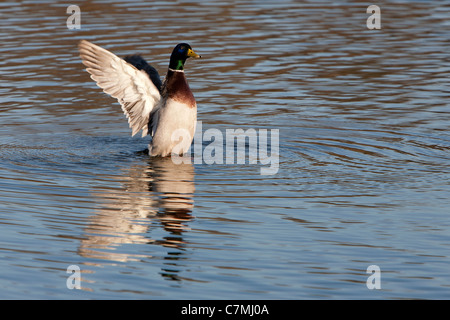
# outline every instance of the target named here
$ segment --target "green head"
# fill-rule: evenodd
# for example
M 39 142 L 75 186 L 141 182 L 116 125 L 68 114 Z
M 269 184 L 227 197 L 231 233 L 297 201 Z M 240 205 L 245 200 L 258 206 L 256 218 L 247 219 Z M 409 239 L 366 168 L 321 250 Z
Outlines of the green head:
M 199 58 L 201 58 L 201 56 L 195 53 L 192 49 L 190 45 L 186 43 L 179 43 L 174 49 L 171 55 L 169 67 L 170 68 L 174 70 L 183 70 L 186 59 L 190 57 Z

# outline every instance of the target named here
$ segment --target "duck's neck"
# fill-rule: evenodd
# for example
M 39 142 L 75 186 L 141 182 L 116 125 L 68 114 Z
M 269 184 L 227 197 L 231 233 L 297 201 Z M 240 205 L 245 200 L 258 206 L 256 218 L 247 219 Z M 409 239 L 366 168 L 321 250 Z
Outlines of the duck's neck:
M 184 65 L 186 60 L 184 59 L 180 59 L 171 57 L 170 61 L 169 68 L 170 69 L 177 71 L 183 71 L 184 69 Z
M 176 70 L 178 69 L 173 69 L 169 67 L 168 71 L 175 72 L 180 72 L 184 73 L 184 70 L 183 69 L 179 70 L 180 69 Z

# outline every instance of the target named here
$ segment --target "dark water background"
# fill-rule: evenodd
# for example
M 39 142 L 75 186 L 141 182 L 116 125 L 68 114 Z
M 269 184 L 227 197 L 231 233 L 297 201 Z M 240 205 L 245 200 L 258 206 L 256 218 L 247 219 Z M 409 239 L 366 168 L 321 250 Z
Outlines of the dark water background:
M 448 1 L 402 1 L 380 2 L 382 30 L 367 30 L 366 1 L 236 1 L 192 2 L 76 1 L 81 10 L 81 30 L 67 29 L 67 3 L 55 1 L 0 2 L 0 249 L 0 298 L 53 299 L 349 299 L 450 298 L 450 136 L 449 132 L 450 6 Z M 260 175 L 261 165 L 196 164 L 176 166 L 169 160 L 150 159 L 142 152 L 149 139 L 133 138 L 117 102 L 102 93 L 89 78 L 78 57 L 77 41 L 87 38 L 121 56 L 140 52 L 164 75 L 173 45 L 187 41 L 204 59 L 187 62 L 186 73 L 197 101 L 202 129 L 279 129 L 279 172 L 273 176 Z M 69 265 L 78 265 L 82 274 L 82 290 L 69 290 L 66 285 Z M 369 290 L 366 285 L 368 265 L 378 265 L 381 270 L 381 289 Z

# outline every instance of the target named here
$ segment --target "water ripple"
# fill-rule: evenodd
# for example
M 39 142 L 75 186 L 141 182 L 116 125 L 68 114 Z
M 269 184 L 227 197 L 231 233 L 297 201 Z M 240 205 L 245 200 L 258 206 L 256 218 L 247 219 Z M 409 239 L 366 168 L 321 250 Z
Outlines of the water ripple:
M 366 5 L 347 1 L 333 3 L 312 1 L 296 2 L 213 1 L 194 3 L 186 1 L 144 3 L 120 0 L 82 3 L 82 29 L 66 29 L 67 3 L 48 1 L 0 4 L 0 52 L 4 58 L 0 62 L 0 181 L 1 273 L 4 298 L 225 298 L 417 298 L 443 298 L 448 290 L 448 191 L 450 138 L 447 111 L 449 94 L 448 7 L 431 2 L 391 3 L 382 5 L 382 30 L 366 30 Z M 103 94 L 84 71 L 75 46 L 80 39 L 90 40 L 120 55 L 140 52 L 164 75 L 173 44 L 188 41 L 205 59 L 188 61 L 186 73 L 195 95 L 204 129 L 280 129 L 280 168 L 275 176 L 260 176 L 260 168 L 250 164 L 199 164 L 176 167 L 169 161 L 149 160 L 143 151 L 149 140 L 132 138 L 117 102 Z M 365 287 L 367 265 L 379 264 L 383 272 L 383 289 L 376 295 Z M 66 289 L 67 266 L 73 264 L 82 267 L 83 289 L 81 293 Z

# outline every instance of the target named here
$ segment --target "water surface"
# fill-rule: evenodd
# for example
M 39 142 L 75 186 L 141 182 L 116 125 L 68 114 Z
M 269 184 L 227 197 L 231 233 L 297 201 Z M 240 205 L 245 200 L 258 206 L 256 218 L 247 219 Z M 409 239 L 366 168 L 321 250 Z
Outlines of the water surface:
M 81 29 L 67 29 L 67 3 L 53 1 L 0 3 L 0 177 L 0 299 L 89 299 L 404 299 L 419 298 L 440 299 L 450 297 L 450 220 L 449 215 L 450 143 L 448 110 L 450 62 L 448 46 L 450 40 L 449 1 L 394 2 L 381 5 L 382 30 L 367 30 L 367 3 L 356 1 L 276 1 L 191 2 L 179 1 L 139 3 L 123 1 L 81 1 Z M 100 91 L 86 73 L 76 51 L 80 39 L 90 40 L 121 56 L 141 52 L 164 76 L 173 45 L 187 41 L 204 59 L 186 62 L 186 73 L 198 104 L 203 130 L 216 129 L 225 134 L 227 129 L 279 130 L 279 171 L 273 175 L 260 175 L 261 164 L 175 164 L 169 159 L 151 159 L 143 152 L 149 140 L 133 137 L 117 102 Z M 78 265 L 82 273 L 81 290 L 69 290 L 66 285 L 69 265 Z M 370 264 L 381 268 L 381 289 L 369 290 L 366 284 Z

